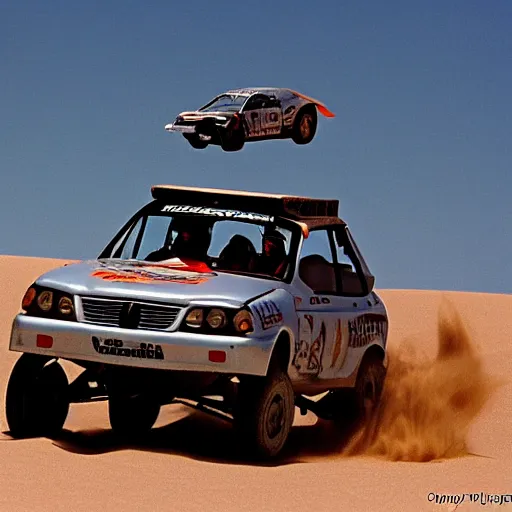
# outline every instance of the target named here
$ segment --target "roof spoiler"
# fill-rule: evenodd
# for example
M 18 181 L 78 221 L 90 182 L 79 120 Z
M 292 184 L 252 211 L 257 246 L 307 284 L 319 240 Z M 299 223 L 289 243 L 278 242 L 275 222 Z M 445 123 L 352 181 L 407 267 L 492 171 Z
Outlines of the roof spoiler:
M 291 90 L 291 92 L 297 96 L 302 98 L 316 105 L 317 108 L 320 113 L 326 117 L 330 118 L 334 118 L 335 114 L 327 108 L 327 106 L 323 103 L 311 97 L 298 92 L 298 91 Z

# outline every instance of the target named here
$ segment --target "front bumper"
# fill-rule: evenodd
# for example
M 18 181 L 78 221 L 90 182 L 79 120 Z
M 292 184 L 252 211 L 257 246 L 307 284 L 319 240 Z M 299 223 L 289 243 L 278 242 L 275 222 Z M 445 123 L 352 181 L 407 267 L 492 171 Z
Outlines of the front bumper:
M 165 125 L 165 130 L 171 132 L 191 133 L 190 134 L 196 133 L 196 129 L 195 125 L 179 125 L 171 123 L 172 124 L 169 124 Z
M 251 375 L 262 376 L 266 374 L 275 338 L 274 336 L 255 338 L 228 336 L 202 335 L 197 333 L 151 331 L 124 329 L 74 322 L 47 319 L 18 314 L 13 321 L 10 343 L 10 350 L 14 351 L 41 354 L 67 359 L 144 368 L 225 373 L 236 375 Z

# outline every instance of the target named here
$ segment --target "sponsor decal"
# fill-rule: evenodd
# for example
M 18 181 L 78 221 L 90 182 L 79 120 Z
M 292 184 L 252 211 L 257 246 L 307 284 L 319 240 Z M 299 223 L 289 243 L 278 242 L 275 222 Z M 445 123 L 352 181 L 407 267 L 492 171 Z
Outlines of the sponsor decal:
M 300 321 L 300 340 L 295 347 L 295 355 L 292 363 L 300 374 L 309 374 L 318 375 L 322 370 L 322 358 L 325 346 L 326 332 L 326 327 L 324 322 L 321 323 L 317 337 L 313 340 L 314 322 L 312 315 L 304 315 L 305 322 Z
M 387 320 L 384 315 L 376 314 L 365 314 L 348 321 L 349 342 L 348 345 L 354 348 L 361 347 L 369 344 L 378 339 L 384 339 L 385 334 L 387 327 Z
M 277 325 L 282 322 L 283 318 L 282 312 L 279 309 L 275 302 L 271 300 L 264 300 L 253 306 L 260 320 L 263 329 L 265 330 Z
M 179 261 L 164 265 L 146 265 L 120 264 L 108 264 L 100 263 L 100 267 L 92 272 L 91 276 L 108 281 L 119 282 L 172 282 L 184 284 L 200 284 L 216 274 L 212 272 L 200 272 L 194 271 L 194 266 L 189 266 L 178 260 Z
M 103 355 L 110 355 L 114 356 L 141 359 L 151 359 L 164 360 L 164 356 L 162 348 L 160 345 L 140 342 L 138 347 L 125 347 L 123 341 L 119 339 L 104 339 L 94 336 L 92 338 L 92 343 L 95 351 Z
M 189 213 L 212 216 L 236 219 L 241 219 L 264 222 L 273 222 L 275 217 L 262 214 L 249 212 L 244 212 L 235 210 L 219 209 L 207 207 L 180 205 L 167 205 L 162 208 L 161 212 L 176 213 Z
M 281 133 L 280 113 L 275 110 L 269 111 L 266 109 L 259 109 L 246 114 L 244 118 L 246 123 L 247 132 L 252 137 L 261 137 L 275 135 Z
M 251 136 L 256 137 L 263 137 L 267 136 L 276 135 L 280 133 L 280 129 L 276 128 L 263 128 L 261 129 L 251 129 L 250 134 Z
M 310 304 L 313 305 L 326 304 L 330 304 L 331 302 L 329 298 L 325 297 L 312 296 L 310 299 Z
M 296 110 L 296 106 L 292 105 L 291 105 L 285 109 L 284 114 L 286 116 L 290 115 Z
M 258 91 L 257 89 L 243 88 L 239 89 L 234 89 L 226 92 L 225 94 L 234 95 L 243 95 L 247 96 L 252 94 Z
M 341 320 L 338 318 L 336 328 L 336 336 L 332 355 L 331 364 L 331 368 L 334 367 L 341 353 L 342 343 L 342 327 Z

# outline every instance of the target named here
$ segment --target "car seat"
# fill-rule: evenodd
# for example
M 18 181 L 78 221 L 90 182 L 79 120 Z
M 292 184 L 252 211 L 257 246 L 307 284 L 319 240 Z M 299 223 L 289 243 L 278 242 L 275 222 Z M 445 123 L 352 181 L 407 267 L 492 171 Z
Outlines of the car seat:
M 336 292 L 336 278 L 333 264 L 328 262 L 324 257 L 318 254 L 311 254 L 300 259 L 299 266 L 299 276 L 304 283 L 308 286 L 316 293 L 335 294 Z

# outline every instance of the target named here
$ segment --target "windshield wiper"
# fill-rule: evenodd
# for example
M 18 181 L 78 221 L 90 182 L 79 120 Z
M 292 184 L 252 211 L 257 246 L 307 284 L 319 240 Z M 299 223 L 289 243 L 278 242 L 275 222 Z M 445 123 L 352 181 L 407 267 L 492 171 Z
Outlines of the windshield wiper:
M 280 279 L 274 276 L 273 276 L 266 274 L 257 273 L 241 271 L 237 270 L 221 269 L 215 268 L 215 271 L 219 272 L 236 274 L 239 275 L 244 275 L 252 277 L 259 278 L 259 277 L 273 280 L 280 281 Z

